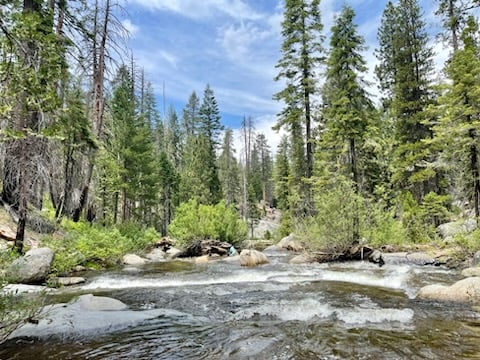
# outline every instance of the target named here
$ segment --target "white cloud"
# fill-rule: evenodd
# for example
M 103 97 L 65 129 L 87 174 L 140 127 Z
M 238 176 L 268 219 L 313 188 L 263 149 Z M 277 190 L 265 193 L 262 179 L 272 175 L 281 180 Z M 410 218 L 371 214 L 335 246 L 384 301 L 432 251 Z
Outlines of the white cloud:
M 221 34 L 218 40 L 226 52 L 227 55 L 231 60 L 236 61 L 246 58 L 250 58 L 253 51 L 252 46 L 255 44 L 262 43 L 271 35 L 269 31 L 264 31 L 250 22 L 246 24 L 242 21 L 238 26 L 231 24 L 220 30 Z
M 225 15 L 239 19 L 257 19 L 262 16 L 245 2 L 241 0 L 132 0 L 132 1 L 148 8 L 177 13 L 187 17 L 196 19 L 211 18 L 220 15 Z
M 135 37 L 135 34 L 137 34 L 139 30 L 139 28 L 137 25 L 133 24 L 131 20 L 130 19 L 126 19 L 122 21 L 122 25 L 123 27 L 128 33 L 131 37 Z

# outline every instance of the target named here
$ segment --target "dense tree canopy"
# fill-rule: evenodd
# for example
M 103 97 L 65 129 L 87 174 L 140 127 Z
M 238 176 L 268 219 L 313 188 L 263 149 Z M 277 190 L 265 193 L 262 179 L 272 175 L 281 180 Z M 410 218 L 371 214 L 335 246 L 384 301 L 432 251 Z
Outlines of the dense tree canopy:
M 171 230 L 186 237 L 180 225 L 191 217 L 188 211 L 203 211 L 215 220 L 223 210 L 229 215 L 229 223 L 236 225 L 234 241 L 246 230 L 234 220 L 241 217 L 253 227 L 270 205 L 283 210 L 283 232 L 315 229 L 319 239 L 328 239 L 328 223 L 348 243 L 399 226 L 414 241 L 435 237 L 434 226 L 446 221 L 451 213 L 472 210 L 480 218 L 480 168 L 479 153 L 480 53 L 478 22 L 471 11 L 479 6 L 478 1 L 439 0 L 436 16 L 443 28 L 440 34 L 451 51 L 443 72 L 434 75 L 433 35 L 417 0 L 400 0 L 386 4 L 378 30 L 378 49 L 367 49 L 352 7 L 345 4 L 329 29 L 328 47 L 323 32 L 319 0 L 285 0 L 281 31 L 282 43 L 276 68 L 280 91 L 272 96 L 282 104 L 274 129 L 286 131 L 273 155 L 267 135 L 255 129 L 256 119 L 245 114 L 243 122 L 225 131 L 221 109 L 208 79 L 202 95 L 185 93 L 185 108 L 165 107 L 159 112 L 155 90 L 144 71 L 136 66 L 133 58 L 122 59 L 121 29 L 112 1 L 88 2 L 27 0 L 0 3 L 0 106 L 2 201 L 18 217 L 17 247 L 20 251 L 29 213 L 51 204 L 58 222 L 63 218 L 109 225 L 132 223 L 154 227 L 164 236 Z M 378 57 L 375 85 L 365 82 L 367 51 Z M 379 105 L 368 93 L 376 84 L 380 90 Z M 333 214 L 342 214 L 342 220 L 332 221 Z M 233 148 L 239 139 L 242 148 Z M 178 208 L 181 218 L 175 222 Z M 221 233 L 219 238 L 234 236 Z

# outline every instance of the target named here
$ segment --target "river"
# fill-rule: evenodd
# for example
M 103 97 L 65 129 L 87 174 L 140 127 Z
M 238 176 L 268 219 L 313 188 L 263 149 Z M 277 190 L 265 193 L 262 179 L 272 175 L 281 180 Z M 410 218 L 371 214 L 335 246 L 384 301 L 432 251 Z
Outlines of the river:
M 152 264 L 136 271 L 119 270 L 92 276 L 77 292 L 114 297 L 129 305 L 130 309 L 141 312 L 163 308 L 161 315 L 121 330 L 110 329 L 101 333 L 76 335 L 61 334 L 54 336 L 11 340 L 0 348 L 0 359 L 263 359 L 480 359 L 480 314 L 471 306 L 447 304 L 415 300 L 415 295 L 419 288 L 427 284 L 438 283 L 450 284 L 459 279 L 458 272 L 439 267 L 421 267 L 402 265 L 388 265 L 381 267 L 364 262 L 294 265 L 287 264 L 291 254 L 276 251 L 268 253 L 270 264 L 254 268 L 241 268 L 237 262 L 219 261 L 198 265 L 182 262 Z

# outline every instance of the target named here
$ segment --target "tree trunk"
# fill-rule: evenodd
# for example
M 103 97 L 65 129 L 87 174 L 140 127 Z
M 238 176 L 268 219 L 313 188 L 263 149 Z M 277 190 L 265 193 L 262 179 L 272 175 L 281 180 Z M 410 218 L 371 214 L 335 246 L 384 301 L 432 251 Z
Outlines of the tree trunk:
M 108 35 L 108 26 L 110 19 L 110 0 L 106 0 L 104 20 L 101 35 L 100 44 L 97 43 L 98 20 L 99 8 L 98 1 L 96 1 L 94 21 L 94 38 L 93 61 L 93 92 L 94 112 L 92 124 L 93 133 L 100 140 L 103 130 L 104 102 L 104 84 L 105 68 L 106 46 Z M 75 222 L 79 221 L 81 215 L 88 201 L 89 191 L 91 185 L 96 151 L 91 148 L 89 155 L 89 165 L 87 173 L 85 186 L 83 188 L 79 204 L 74 211 L 72 218 Z
M 472 145 L 470 147 L 470 169 L 472 177 L 473 198 L 475 215 L 477 222 L 479 225 L 480 219 L 480 172 L 478 158 L 478 152 L 477 147 L 475 144 L 476 138 L 474 129 L 470 129 L 469 134 L 473 141 Z
M 352 178 L 355 195 L 359 194 L 358 174 L 357 163 L 356 152 L 355 139 L 351 138 L 349 141 L 349 146 L 350 158 Z M 355 241 L 359 239 L 359 216 L 357 207 L 355 204 L 354 208 L 353 221 L 353 237 L 352 241 Z M 355 203 L 356 205 L 356 198 Z

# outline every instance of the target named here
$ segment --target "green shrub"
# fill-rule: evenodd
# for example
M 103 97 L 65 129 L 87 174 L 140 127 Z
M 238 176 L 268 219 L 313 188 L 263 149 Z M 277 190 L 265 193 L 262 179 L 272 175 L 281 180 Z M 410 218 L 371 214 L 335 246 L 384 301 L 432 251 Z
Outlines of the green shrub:
M 365 212 L 362 202 L 362 198 L 356 194 L 351 183 L 347 180 L 339 178 L 327 185 L 323 185 L 317 189 L 315 198 L 316 216 L 307 218 L 298 224 L 295 233 L 301 237 L 309 246 L 323 251 L 332 252 L 342 252 L 349 248 L 361 233 L 361 227 L 364 222 Z
M 405 229 L 407 238 L 412 242 L 417 243 L 422 243 L 431 241 L 437 239 L 436 228 L 439 224 L 447 219 L 448 213 L 446 206 L 449 200 L 449 196 L 442 196 L 432 192 L 426 195 L 421 204 L 418 204 L 410 192 L 405 192 L 400 199 L 402 211 L 401 216 L 402 222 Z
M 64 221 L 65 237 L 61 239 L 55 239 L 51 237 L 44 240 L 44 244 L 55 250 L 55 258 L 52 267 L 54 272 L 60 274 L 69 272 L 77 265 L 94 264 L 98 264 L 102 266 L 108 266 L 118 263 L 122 256 L 130 252 L 137 252 L 145 249 L 156 241 L 159 237 L 155 230 L 151 229 L 144 230 L 140 227 L 134 224 L 124 224 L 117 227 L 109 227 L 93 226 L 88 223 L 80 222 Z
M 480 229 L 477 229 L 470 233 L 462 232 L 454 236 L 453 240 L 455 244 L 461 247 L 466 256 L 471 255 L 480 250 Z
M 180 246 L 185 246 L 196 240 L 210 239 L 229 242 L 235 244 L 244 239 L 247 233 L 247 226 L 239 217 L 233 206 L 226 206 L 224 200 L 216 205 L 200 205 L 194 200 L 190 200 L 181 204 L 176 211 L 176 216 L 168 228 L 169 233 L 173 238 L 177 240 Z

